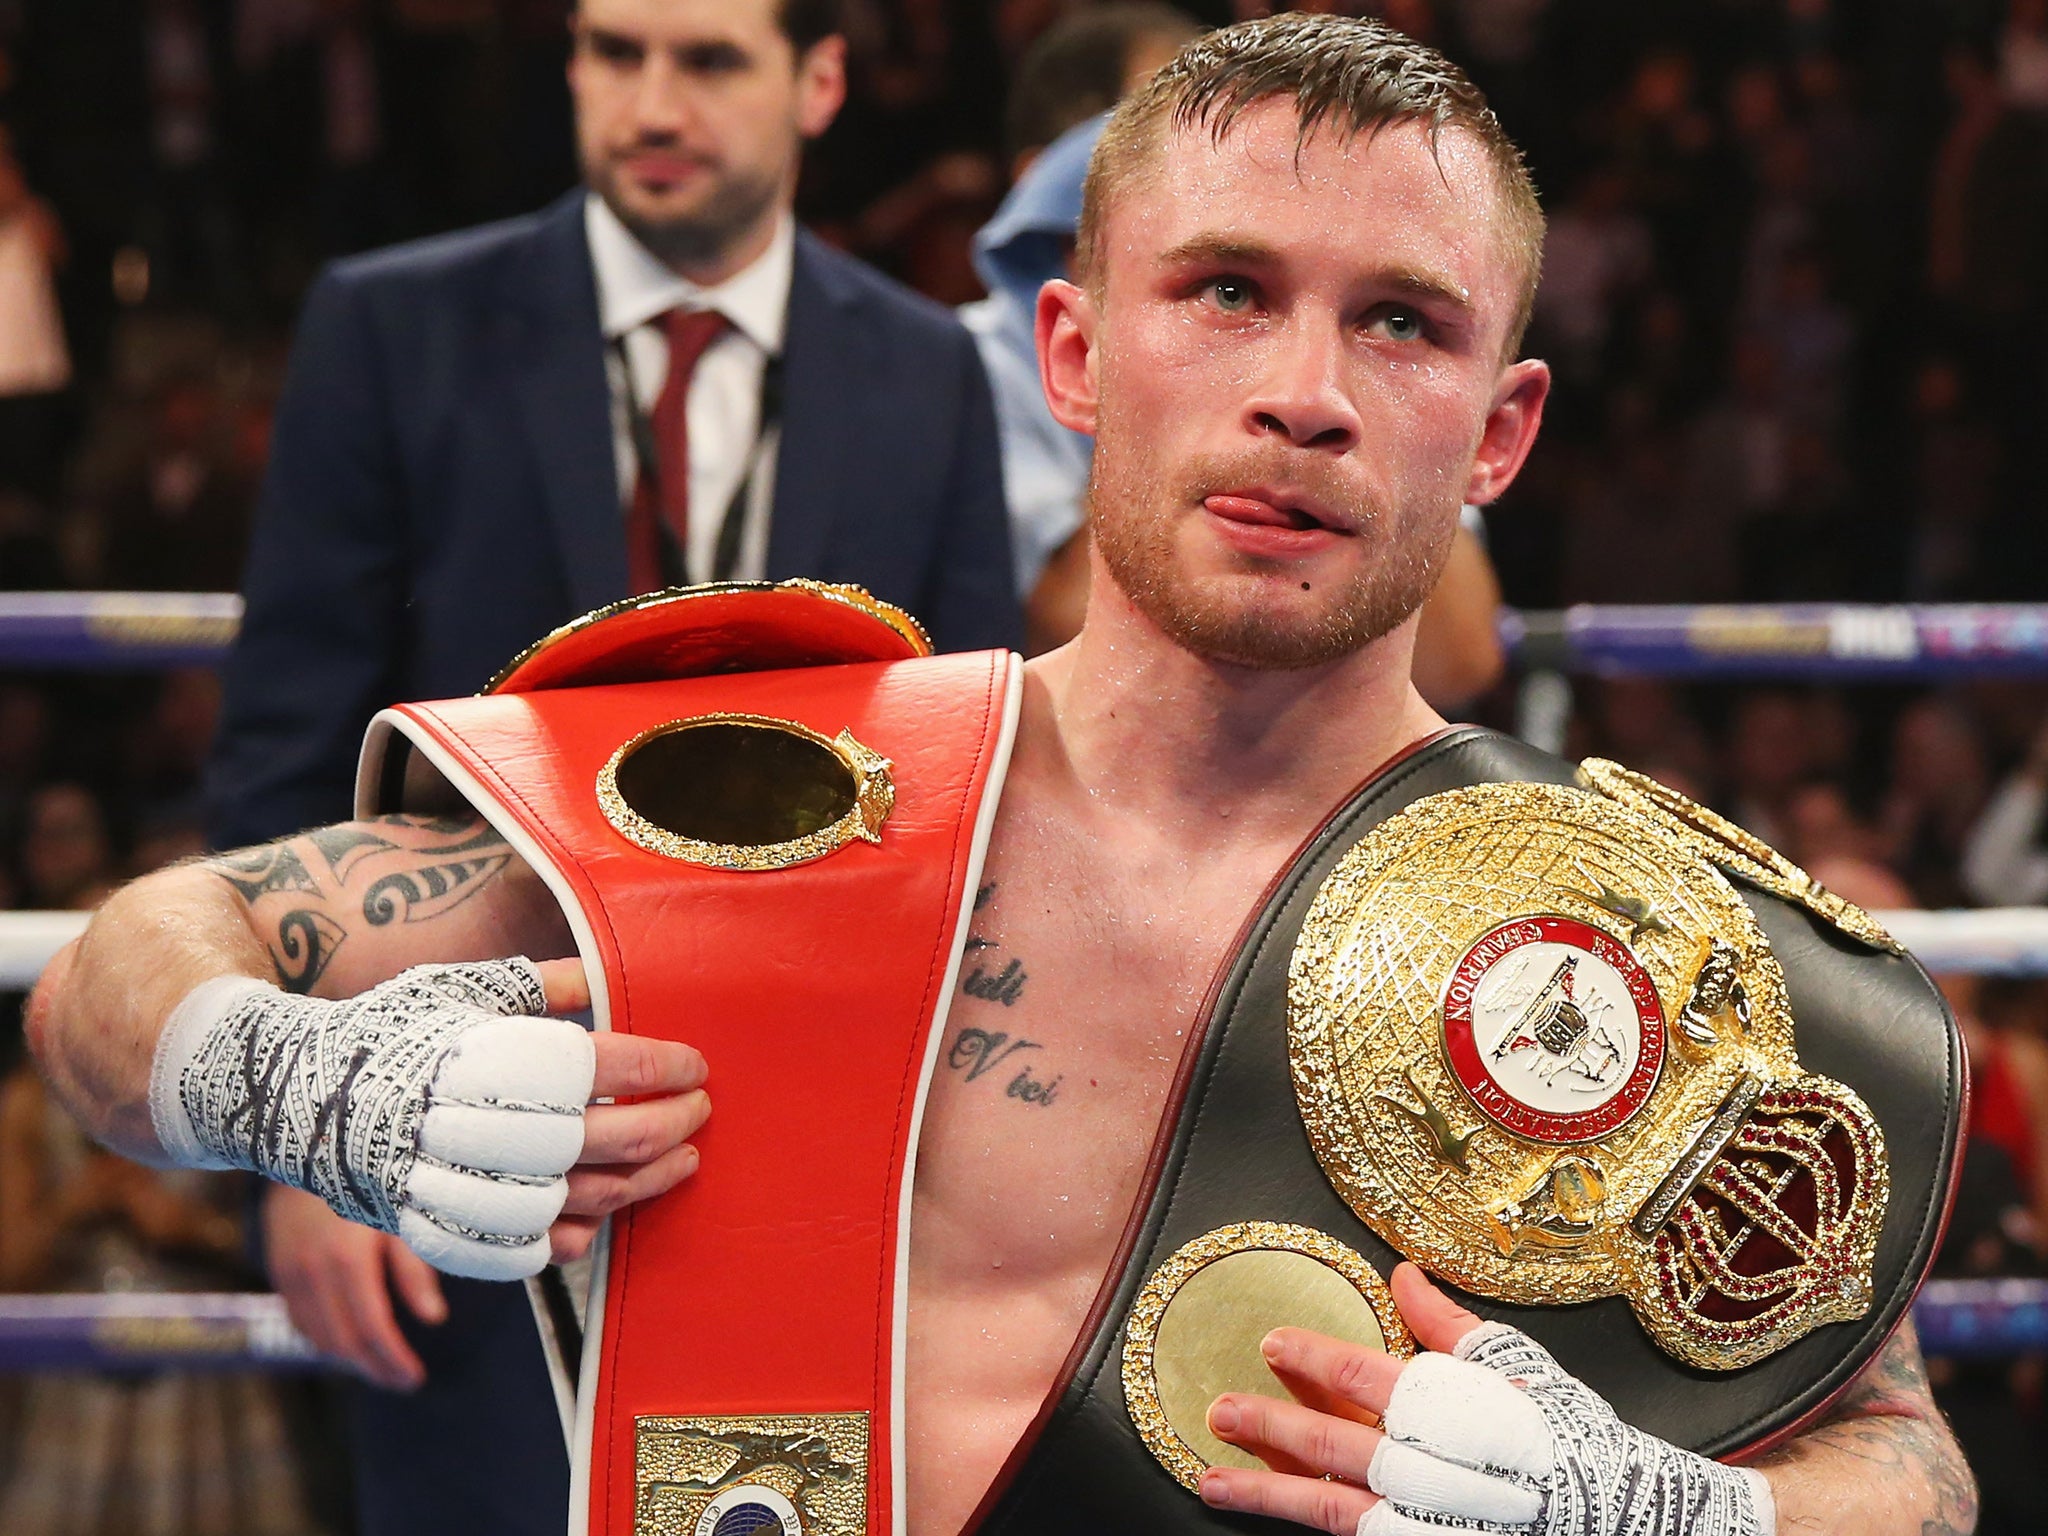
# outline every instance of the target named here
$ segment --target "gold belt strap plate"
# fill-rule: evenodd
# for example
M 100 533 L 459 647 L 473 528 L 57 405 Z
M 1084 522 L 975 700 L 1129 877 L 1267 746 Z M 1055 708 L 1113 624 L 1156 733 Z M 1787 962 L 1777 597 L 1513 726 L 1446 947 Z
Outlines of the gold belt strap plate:
M 635 1485 L 634 1536 L 712 1536 L 720 1530 L 742 1530 L 762 1536 L 864 1536 L 867 1530 L 869 1435 L 867 1412 L 751 1415 L 642 1415 L 635 1419 Z

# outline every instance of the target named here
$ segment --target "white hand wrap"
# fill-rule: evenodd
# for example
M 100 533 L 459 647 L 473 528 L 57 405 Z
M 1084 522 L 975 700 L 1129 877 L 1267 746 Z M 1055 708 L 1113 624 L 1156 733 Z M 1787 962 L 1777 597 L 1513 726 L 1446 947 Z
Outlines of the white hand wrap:
M 175 1009 L 157 1045 L 149 1100 L 156 1135 L 173 1161 L 186 1166 L 243 1168 L 320 1196 L 342 1216 L 398 1235 L 436 1269 L 473 1278 L 513 1279 L 537 1273 L 549 1259 L 548 1231 L 567 1197 L 566 1173 L 582 1152 L 584 1110 L 594 1079 L 594 1049 L 586 1030 L 571 1021 L 536 1016 L 547 1007 L 540 978 L 531 961 L 508 961 L 417 967 L 354 998 L 336 1002 L 292 995 L 248 978 L 220 978 L 195 988 Z
M 1445 1532 L 1525 1533 L 1529 1536 L 1775 1536 L 1775 1508 L 1768 1482 L 1756 1471 L 1723 1466 L 1624 1424 L 1602 1398 L 1567 1373 L 1544 1349 L 1520 1331 L 1490 1322 L 1470 1332 L 1451 1355 L 1425 1352 L 1402 1369 L 1384 1416 L 1385 1439 L 1373 1457 L 1366 1481 L 1383 1500 L 1359 1520 L 1358 1536 L 1444 1536 Z

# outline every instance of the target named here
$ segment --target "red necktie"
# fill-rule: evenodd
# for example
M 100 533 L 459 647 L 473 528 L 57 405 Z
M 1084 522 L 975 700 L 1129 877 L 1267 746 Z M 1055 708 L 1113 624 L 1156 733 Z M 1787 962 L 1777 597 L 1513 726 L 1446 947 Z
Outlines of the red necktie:
M 628 576 L 634 595 L 656 591 L 670 584 L 664 561 L 662 526 L 673 536 L 679 579 L 687 582 L 689 460 L 687 422 L 687 402 L 691 377 L 704 351 L 728 325 L 724 316 L 717 312 L 674 309 L 660 317 L 670 345 L 667 376 L 649 421 L 658 463 L 654 466 L 641 465 L 627 519 Z

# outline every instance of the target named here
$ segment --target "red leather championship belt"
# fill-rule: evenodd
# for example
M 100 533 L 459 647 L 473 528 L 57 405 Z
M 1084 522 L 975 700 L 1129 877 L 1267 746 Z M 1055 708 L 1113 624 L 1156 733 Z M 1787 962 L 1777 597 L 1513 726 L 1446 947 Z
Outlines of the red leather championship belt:
M 687 1041 L 706 1054 L 718 1113 L 698 1138 L 702 1169 L 673 1192 L 614 1217 L 598 1249 L 578 1390 L 572 1528 L 612 1536 L 643 1532 L 833 1536 L 901 1529 L 903 1352 L 912 1160 L 927 1086 L 1017 717 L 1022 664 L 1006 652 L 937 657 L 909 617 L 854 590 L 791 582 L 694 588 L 618 605 L 547 637 L 476 698 L 402 707 L 381 713 L 365 746 L 359 811 L 478 809 L 512 842 L 559 899 L 590 975 L 596 1027 Z

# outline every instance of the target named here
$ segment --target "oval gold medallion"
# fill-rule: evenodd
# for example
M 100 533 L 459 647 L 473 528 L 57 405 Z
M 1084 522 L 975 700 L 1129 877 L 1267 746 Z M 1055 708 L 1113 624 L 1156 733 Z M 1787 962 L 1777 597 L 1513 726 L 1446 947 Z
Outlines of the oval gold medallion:
M 1291 1326 L 1324 1333 L 1407 1359 L 1416 1349 L 1381 1276 L 1358 1253 L 1313 1228 L 1266 1222 L 1245 1222 L 1212 1231 L 1181 1247 L 1156 1270 L 1142 1289 L 1128 1321 L 1122 1368 L 1127 1409 L 1146 1444 L 1163 1466 L 1192 1492 L 1210 1465 L 1257 1467 L 1256 1459 L 1214 1437 L 1206 1427 L 1207 1410 L 1217 1396 L 1228 1391 L 1287 1396 L 1264 1362 L 1259 1343 L 1274 1327 Z
M 855 840 L 876 843 L 895 800 L 890 763 L 843 730 L 832 739 L 793 721 L 745 714 L 719 713 L 666 722 L 623 743 L 600 772 L 596 789 L 603 813 L 616 831 L 649 852 L 712 868 L 755 872 L 781 869 L 826 856 Z

